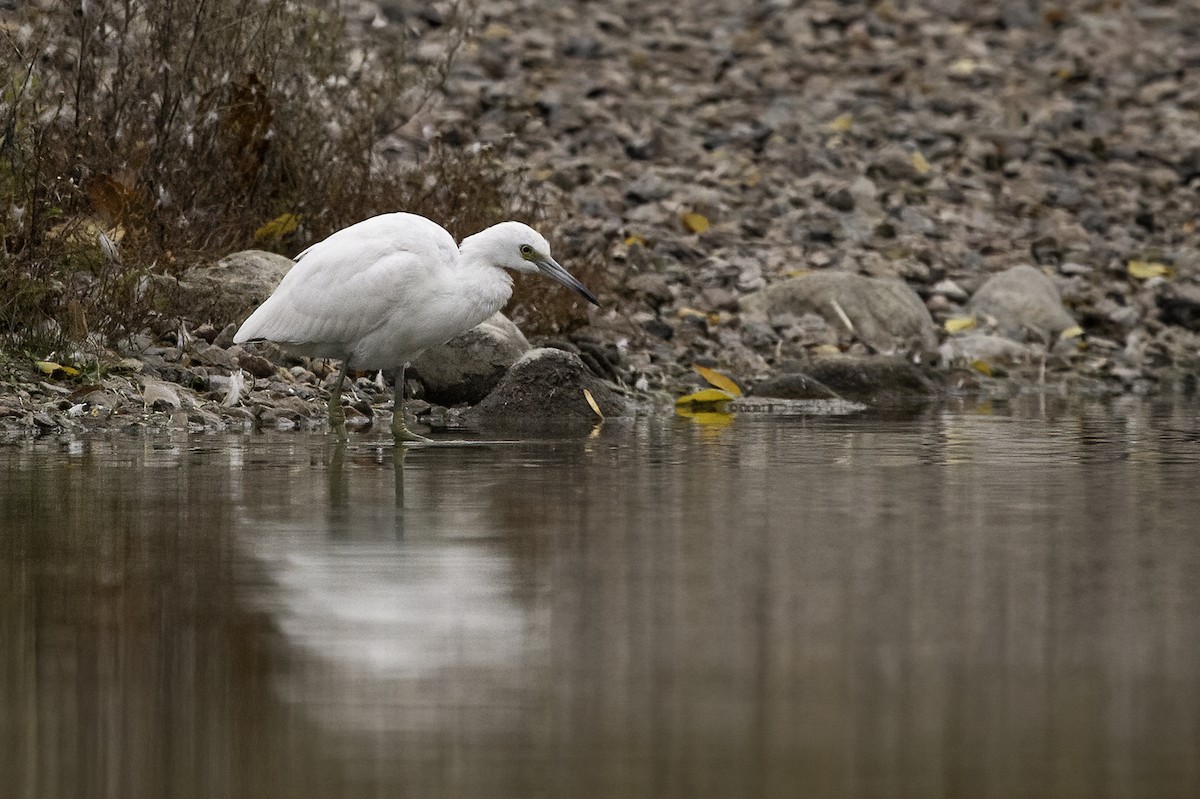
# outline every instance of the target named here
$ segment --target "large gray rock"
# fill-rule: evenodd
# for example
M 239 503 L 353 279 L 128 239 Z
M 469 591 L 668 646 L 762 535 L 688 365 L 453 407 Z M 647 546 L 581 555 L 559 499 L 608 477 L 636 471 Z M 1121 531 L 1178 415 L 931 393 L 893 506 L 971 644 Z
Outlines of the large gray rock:
M 1064 330 L 1076 325 L 1076 321 L 1063 305 L 1059 292 L 1052 281 L 1038 269 L 1029 265 L 1019 265 L 993 276 L 978 289 L 967 305 L 968 310 L 983 322 L 995 321 L 995 329 L 1000 334 L 1019 341 L 1031 338 L 1050 342 Z
M 906 284 L 898 280 L 866 277 L 855 273 L 831 270 L 802 275 L 776 284 L 742 299 L 740 308 L 747 319 L 765 321 L 775 324 L 787 314 L 797 318 L 808 312 L 819 314 L 845 340 L 856 338 L 882 353 L 913 348 L 914 343 L 920 350 L 932 350 L 936 345 L 936 330 L 930 314 L 918 295 Z M 838 306 L 853 326 L 852 334 L 837 310 Z
M 208 321 L 219 327 L 229 323 L 240 323 L 260 304 L 267 299 L 294 264 L 292 260 L 282 255 L 258 250 L 248 250 L 231 254 L 220 261 L 215 266 L 194 268 L 185 273 L 174 287 L 168 287 L 167 291 L 173 294 L 176 311 L 181 315 L 195 321 Z
M 620 417 L 630 412 L 627 401 L 589 371 L 577 355 L 559 349 L 539 348 L 529 351 L 511 367 L 493 391 L 466 414 L 467 423 L 485 426 L 502 425 L 540 425 L 546 423 L 594 424 L 600 420 L 588 404 L 583 392 L 587 388 L 606 417 Z
M 428 349 L 411 364 L 412 371 L 425 387 L 425 399 L 446 406 L 462 403 L 474 404 L 480 401 L 498 384 L 505 373 L 520 357 L 531 349 L 527 340 L 516 325 L 501 313 L 497 313 L 470 330 L 460 334 L 446 344 Z

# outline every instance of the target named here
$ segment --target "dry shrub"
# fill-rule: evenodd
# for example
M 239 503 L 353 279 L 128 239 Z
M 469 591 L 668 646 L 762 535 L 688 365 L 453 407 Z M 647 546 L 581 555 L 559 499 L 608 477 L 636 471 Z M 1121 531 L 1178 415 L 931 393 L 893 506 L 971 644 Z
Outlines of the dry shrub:
M 503 211 L 502 174 L 479 172 L 494 155 L 436 149 L 409 173 L 380 168 L 377 144 L 412 117 L 441 82 L 466 28 L 456 4 L 437 29 L 444 46 L 433 60 L 419 61 L 395 25 L 376 32 L 380 41 L 351 41 L 335 3 L 316 8 L 287 0 L 92 0 L 83 4 L 61 0 L 32 5 L 0 30 L 0 43 L 7 50 L 0 94 L 0 248 L 0 345 L 39 348 L 92 333 L 109 336 L 138 330 L 154 310 L 151 273 L 173 273 L 195 261 L 254 244 L 291 253 L 339 228 L 379 211 L 407 208 L 448 220 L 454 232 L 495 220 Z

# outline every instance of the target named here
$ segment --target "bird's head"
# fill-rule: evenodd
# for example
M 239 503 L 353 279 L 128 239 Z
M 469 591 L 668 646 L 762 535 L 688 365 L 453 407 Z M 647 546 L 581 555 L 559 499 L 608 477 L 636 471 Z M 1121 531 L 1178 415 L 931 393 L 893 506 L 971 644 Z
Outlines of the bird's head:
M 520 272 L 540 274 L 550 278 L 572 289 L 594 305 L 600 304 L 592 293 L 552 257 L 549 244 L 544 237 L 532 228 L 522 223 L 509 221 L 497 224 L 463 240 L 460 250 L 463 255 L 481 259 L 490 265 Z

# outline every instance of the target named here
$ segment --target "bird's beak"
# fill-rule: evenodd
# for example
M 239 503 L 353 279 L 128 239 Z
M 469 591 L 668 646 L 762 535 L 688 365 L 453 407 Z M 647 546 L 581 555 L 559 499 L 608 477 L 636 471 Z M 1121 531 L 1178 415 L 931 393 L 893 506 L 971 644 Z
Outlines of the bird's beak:
M 540 260 L 535 262 L 541 273 L 570 288 L 579 294 L 592 304 L 599 306 L 598 300 L 585 286 L 558 263 L 552 259 Z

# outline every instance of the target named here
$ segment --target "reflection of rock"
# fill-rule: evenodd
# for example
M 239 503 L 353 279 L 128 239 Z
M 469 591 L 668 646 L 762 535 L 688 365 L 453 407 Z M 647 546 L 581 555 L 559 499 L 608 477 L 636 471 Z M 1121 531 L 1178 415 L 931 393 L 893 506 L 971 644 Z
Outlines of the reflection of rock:
M 627 401 L 615 393 L 602 381 L 589 371 L 577 355 L 557 349 L 539 348 L 527 353 L 513 365 L 493 391 L 467 414 L 467 420 L 472 423 L 537 424 L 544 421 L 594 424 L 599 421 L 582 392 L 587 388 L 605 416 L 618 417 L 629 413 Z
M 484 398 L 502 378 L 508 368 L 530 349 L 530 345 L 517 326 L 499 312 L 472 329 L 460 334 L 446 344 L 428 349 L 412 363 L 413 373 L 424 385 L 426 399 L 442 405 L 452 405 L 463 402 L 474 404 Z
M 1019 265 L 993 276 L 981 286 L 968 303 L 968 309 L 978 317 L 995 319 L 997 329 L 1001 334 L 1017 340 L 1033 337 L 1042 340 L 1049 340 L 1077 323 L 1063 305 L 1058 291 L 1053 282 L 1037 268 L 1029 265 Z
M 928 397 L 937 391 L 936 385 L 920 368 L 901 358 L 837 356 L 815 360 L 803 373 L 790 373 L 767 379 L 755 385 L 754 396 L 800 400 L 812 400 L 833 397 L 871 403 L 906 401 Z
M 283 277 L 294 264 L 292 260 L 278 254 L 256 250 L 248 250 L 230 254 L 212 267 L 199 267 L 188 271 L 178 283 L 167 290 L 174 293 L 176 307 L 181 315 L 195 320 L 210 321 L 219 326 L 232 322 L 240 322 L 255 308 L 269 297 Z
M 867 277 L 854 273 L 839 271 L 823 271 L 802 275 L 776 284 L 743 299 L 740 307 L 748 319 L 775 323 L 786 317 L 798 318 L 807 313 L 819 314 L 844 339 L 857 338 L 876 350 L 887 352 L 910 348 L 914 344 L 922 350 L 932 349 L 936 340 L 932 318 L 918 295 L 902 281 Z M 851 335 L 838 307 L 855 329 Z

